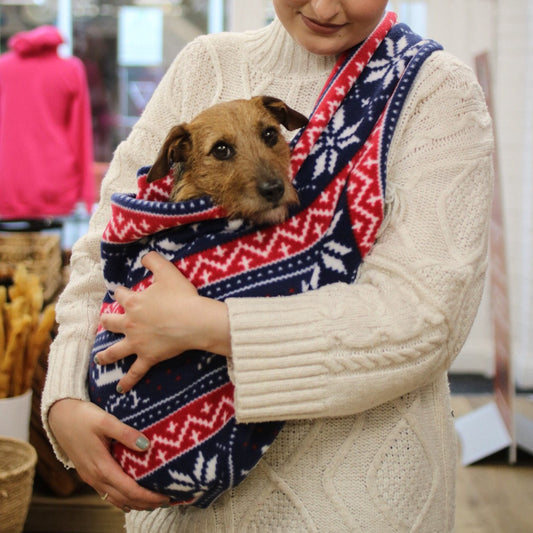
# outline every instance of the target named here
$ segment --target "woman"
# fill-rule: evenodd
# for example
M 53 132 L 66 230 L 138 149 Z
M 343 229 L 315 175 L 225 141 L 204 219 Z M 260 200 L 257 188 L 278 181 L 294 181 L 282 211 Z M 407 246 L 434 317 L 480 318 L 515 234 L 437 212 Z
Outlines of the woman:
M 136 352 L 139 364 L 120 384 L 127 391 L 154 363 L 189 349 L 206 349 L 227 357 L 235 392 L 235 410 L 239 422 L 286 421 L 283 431 L 244 483 L 220 497 L 207 509 L 166 506 L 167 498 L 143 489 L 123 472 L 108 452 L 111 438 L 137 450 L 150 447 L 146 438 L 88 402 L 85 376 L 104 289 L 99 261 L 99 240 L 109 216 L 110 193 L 135 191 L 134 172 L 155 157 L 166 132 L 176 123 L 190 120 L 198 111 L 216 102 L 262 94 L 279 97 L 294 109 L 309 115 L 339 55 L 365 40 L 382 21 L 386 0 L 274 0 L 277 19 L 266 28 L 254 32 L 205 36 L 194 41 L 176 58 L 129 138 L 119 146 L 103 185 L 102 201 L 86 236 L 74 248 L 71 280 L 58 307 L 60 330 L 52 350 L 43 401 L 43 420 L 60 459 L 77 468 L 81 476 L 111 503 L 127 511 L 127 531 L 451 531 L 453 527 L 455 464 L 455 439 L 446 373 L 468 334 L 483 290 L 492 181 L 492 131 L 483 96 L 472 72 L 449 54 L 437 50 L 424 60 L 403 103 L 388 150 L 385 215 L 376 240 L 359 269 L 355 283 L 338 283 L 291 297 L 227 299 L 225 303 L 201 297 L 170 263 L 154 253 L 145 256 L 144 265 L 154 273 L 154 285 L 140 294 L 121 288 L 114 294 L 127 313 L 123 316 L 109 316 L 103 326 L 126 335 L 124 340 L 98 356 L 103 365 Z M 134 511 L 158 508 L 150 513 Z

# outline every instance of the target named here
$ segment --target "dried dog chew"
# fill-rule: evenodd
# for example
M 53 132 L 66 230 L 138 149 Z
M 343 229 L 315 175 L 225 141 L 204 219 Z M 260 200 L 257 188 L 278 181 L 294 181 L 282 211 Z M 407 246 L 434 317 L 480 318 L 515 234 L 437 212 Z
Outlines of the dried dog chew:
M 24 315 L 16 320 L 12 326 L 2 366 L 0 369 L 0 397 L 8 397 L 17 395 L 23 375 L 23 362 L 24 348 L 29 332 L 29 327 L 31 323 L 31 319 L 28 315 Z
M 41 314 L 43 303 L 43 290 L 37 276 L 28 273 L 24 266 L 19 265 L 15 273 L 12 286 L 6 291 L 5 287 L 0 287 L 0 398 L 5 398 L 22 394 L 31 387 L 32 378 L 39 356 L 48 346 L 51 340 L 50 333 L 54 325 L 55 317 L 55 308 L 53 304 L 49 304 Z
M 38 320 L 38 316 L 42 309 L 43 305 L 43 291 L 39 279 L 36 275 L 29 274 L 25 267 L 19 266 L 16 270 L 13 279 L 13 284 L 8 290 L 10 300 L 14 303 L 17 299 L 21 298 L 23 302 L 25 312 L 31 316 L 33 324 Z
M 45 349 L 48 349 L 51 339 L 50 333 L 55 324 L 55 304 L 48 304 L 45 308 L 42 314 L 41 320 L 28 339 L 28 343 L 26 352 L 25 371 L 21 393 L 30 388 L 34 372 L 39 358 Z

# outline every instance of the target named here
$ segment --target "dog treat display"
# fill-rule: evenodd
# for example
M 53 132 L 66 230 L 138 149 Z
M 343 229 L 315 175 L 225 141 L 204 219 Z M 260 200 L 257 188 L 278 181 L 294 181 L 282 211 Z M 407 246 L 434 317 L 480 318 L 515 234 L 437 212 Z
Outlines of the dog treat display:
M 273 225 L 257 225 L 229 213 L 207 195 L 171 203 L 170 197 L 179 193 L 189 163 L 188 157 L 195 152 L 195 134 L 179 136 L 177 148 L 171 139 L 158 160 L 169 166 L 161 172 L 145 167 L 138 172 L 138 194 L 115 194 L 112 198 L 112 216 L 103 235 L 101 254 L 107 290 L 101 313 L 124 312 L 113 299 L 113 291 L 119 284 L 139 292 L 152 284 L 152 277 L 139 260 L 151 250 L 169 259 L 197 288 L 201 295 L 222 300 L 232 297 L 275 296 L 295 294 L 338 282 L 353 283 L 359 265 L 374 243 L 384 216 L 387 152 L 397 118 L 411 84 L 425 58 L 436 49 L 437 44 L 422 40 L 405 26 L 386 18 L 363 45 L 342 56 L 323 90 L 307 127 L 294 138 L 290 166 L 292 185 L 298 194 L 299 205 L 288 208 L 288 219 Z M 121 338 L 100 328 L 94 346 L 89 371 L 89 391 L 93 402 L 145 434 L 152 444 L 146 453 L 137 453 L 116 442 L 111 451 L 126 472 L 145 487 L 168 495 L 176 503 L 206 507 L 219 495 L 241 482 L 258 462 L 283 427 L 283 422 L 239 424 L 235 421 L 234 388 L 229 378 L 226 358 L 205 352 L 188 352 L 154 366 L 132 390 L 123 395 L 116 391 L 116 384 L 134 361 L 135 355 L 104 367 L 93 362 L 96 354 Z M 208 152 L 228 163 L 237 162 L 235 144 L 231 139 L 219 144 L 216 138 Z M 384 72 L 383 65 L 401 66 Z M 250 175 L 235 179 L 250 183 Z M 258 135 L 249 131 L 237 135 Z
M 0 285 L 0 398 L 16 396 L 24 393 L 31 387 L 32 379 L 39 356 L 48 347 L 51 340 L 51 332 L 55 323 L 55 304 L 49 304 L 43 309 L 43 290 L 38 277 L 33 274 L 29 274 L 24 266 L 18 265 L 13 280 L 13 284 L 8 288 Z

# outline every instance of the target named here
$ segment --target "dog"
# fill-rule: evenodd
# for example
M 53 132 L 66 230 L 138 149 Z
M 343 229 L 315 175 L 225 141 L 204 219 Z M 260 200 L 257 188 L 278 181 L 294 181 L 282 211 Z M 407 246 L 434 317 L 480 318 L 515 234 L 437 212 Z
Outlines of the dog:
M 171 174 L 174 180 L 169 201 L 178 202 L 208 195 L 214 203 L 223 207 L 229 218 L 243 218 L 257 225 L 282 223 L 287 217 L 290 207 L 299 205 L 297 193 L 290 180 L 290 149 L 282 134 L 280 124 L 290 131 L 307 125 L 308 119 L 275 97 L 258 96 L 250 99 L 234 100 L 214 105 L 197 115 L 192 121 L 175 126 L 169 132 L 147 176 L 147 182 L 153 182 Z

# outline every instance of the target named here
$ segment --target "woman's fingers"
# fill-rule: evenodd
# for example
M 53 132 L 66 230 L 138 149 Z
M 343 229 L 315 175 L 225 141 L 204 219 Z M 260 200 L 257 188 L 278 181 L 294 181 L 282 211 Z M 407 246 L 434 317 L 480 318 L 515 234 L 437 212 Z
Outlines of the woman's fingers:
M 153 273 L 154 282 L 159 283 L 166 287 L 178 290 L 181 295 L 197 295 L 197 290 L 194 286 L 181 272 L 174 264 L 156 252 L 152 251 L 143 256 L 141 261 L 142 265 Z
M 102 495 L 107 493 L 109 502 L 121 508 L 126 506 L 132 509 L 143 510 L 149 508 L 154 508 L 168 503 L 168 498 L 148 490 L 137 484 L 130 476 L 126 475 L 118 463 L 113 459 L 107 463 L 105 471 L 107 482 L 102 483 L 97 490 Z M 139 431 L 123 423 L 113 416 L 109 415 L 102 419 L 100 427 L 105 440 L 115 440 L 130 449 L 139 452 L 148 452 L 150 445 L 149 440 Z
M 142 510 L 153 509 L 169 503 L 169 499 L 159 494 L 150 491 L 138 485 L 135 480 L 128 476 L 113 459 L 104 463 L 105 471 L 105 478 L 101 478 L 92 482 L 89 478 L 85 480 L 92 485 L 102 498 L 107 493 L 106 501 L 122 509 L 126 508 L 129 509 Z
M 104 365 L 110 364 L 129 356 L 133 353 L 131 348 L 130 348 L 128 340 L 125 338 L 102 351 L 95 355 L 95 361 L 97 364 Z
M 91 403 L 72 399 L 65 399 L 57 402 L 51 407 L 49 415 L 50 426 L 57 441 L 75 466 L 81 478 L 94 488 L 102 496 L 107 495 L 105 499 L 120 508 L 128 507 L 134 509 L 151 509 L 169 503 L 168 497 L 148 490 L 140 486 L 123 471 L 110 452 L 110 442 L 114 440 L 135 451 L 149 453 L 150 443 L 141 432 L 123 423 L 113 416 Z
M 124 329 L 125 318 L 123 314 L 113 313 L 105 313 L 101 315 L 100 320 L 101 325 L 107 330 L 114 333 L 122 333 Z
M 131 450 L 144 452 L 148 450 L 150 446 L 150 441 L 138 430 L 122 422 L 114 416 L 107 413 L 105 413 L 100 422 L 100 429 L 105 436 L 122 444 Z
M 122 377 L 118 383 L 116 388 L 117 392 L 124 394 L 134 387 L 146 374 L 150 369 L 153 365 L 141 358 L 137 358 L 131 366 L 128 371 L 126 375 Z
M 149 358 L 137 357 L 131 365 L 126 374 L 119 381 L 116 387 L 117 392 L 122 394 L 127 392 L 142 379 L 154 364 Z M 102 365 L 110 364 L 125 358 L 132 354 L 132 350 L 129 345 L 128 340 L 125 338 L 114 344 L 105 350 L 96 354 L 94 359 L 97 364 Z
M 101 319 L 102 327 L 111 332 L 123 336 L 123 338 L 96 355 L 95 362 L 104 365 L 116 362 L 135 353 L 136 359 L 127 373 L 120 381 L 117 388 L 118 392 L 127 392 L 157 363 L 175 357 L 188 350 L 209 350 L 213 348 L 225 356 L 228 351 L 229 326 L 227 326 L 227 312 L 225 304 L 200 297 L 194 286 L 172 263 L 156 252 L 150 252 L 142 258 L 142 265 L 153 274 L 152 282 L 145 290 L 135 291 L 122 287 L 116 288 L 114 298 L 123 310 L 122 314 L 118 313 L 102 314 Z M 209 343 L 209 330 L 213 333 L 214 340 Z
M 99 364 L 106 365 L 117 361 L 135 353 L 135 351 L 130 345 L 129 338 L 125 337 L 105 350 L 97 354 L 95 361 Z M 113 333 L 124 335 L 129 325 L 127 315 L 120 313 L 103 313 L 100 318 L 100 322 L 103 328 Z M 118 287 L 115 291 L 114 296 L 115 300 L 125 309 L 129 302 L 134 297 L 135 292 L 125 287 Z
M 152 251 L 145 254 L 141 260 L 141 264 L 147 269 L 153 273 L 154 277 L 161 277 L 167 275 L 171 275 L 175 273 L 176 268 L 173 263 L 169 261 L 161 255 L 156 252 Z

